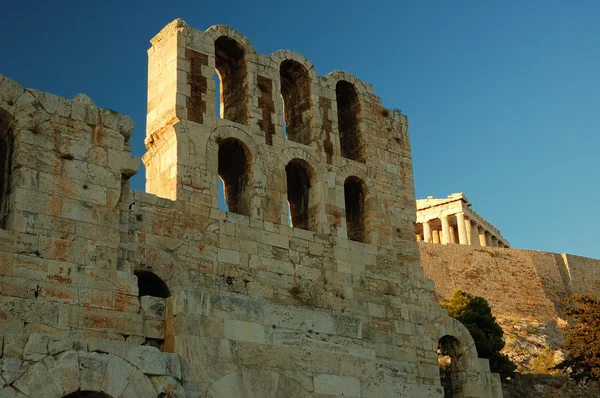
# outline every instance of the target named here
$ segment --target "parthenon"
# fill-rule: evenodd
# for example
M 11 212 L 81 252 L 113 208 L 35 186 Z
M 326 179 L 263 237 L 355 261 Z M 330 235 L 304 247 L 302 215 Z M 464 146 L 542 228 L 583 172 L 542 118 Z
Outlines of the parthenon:
M 501 232 L 471 209 L 471 204 L 463 193 L 454 193 L 445 198 L 438 199 L 430 196 L 425 199 L 417 200 L 417 220 L 415 224 L 416 241 L 440 244 L 450 244 L 448 243 L 476 246 L 501 247 L 510 247 L 508 241 L 502 237 Z

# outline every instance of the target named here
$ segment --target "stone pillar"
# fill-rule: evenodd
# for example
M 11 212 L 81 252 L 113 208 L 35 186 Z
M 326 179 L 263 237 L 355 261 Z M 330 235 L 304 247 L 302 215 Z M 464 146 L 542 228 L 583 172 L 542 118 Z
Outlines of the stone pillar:
M 459 244 L 464 244 L 462 245 L 468 244 L 467 234 L 465 224 L 465 219 L 464 214 L 465 213 L 461 212 L 456 214 L 457 226 L 459 242 Z
M 416 234 L 416 240 L 417 242 L 421 242 L 422 240 L 422 235 L 420 234 Z
M 473 245 L 472 238 L 471 224 L 470 220 L 466 220 L 465 224 L 464 222 L 465 227 L 467 242 L 468 245 Z M 460 234 L 459 232 L 459 236 L 460 238 Z
M 457 240 L 456 231 L 453 225 L 451 225 L 449 226 L 450 238 L 450 243 L 454 244 L 458 243 Z
M 429 221 L 424 221 L 423 224 L 423 228 L 424 242 L 428 243 L 432 243 L 432 235 L 430 223 Z
M 440 244 L 440 240 L 439 231 L 437 229 L 433 229 L 435 230 L 432 230 L 433 243 L 436 244 Z
M 478 226 L 476 222 L 474 222 L 471 227 L 471 245 L 475 246 L 479 246 L 480 244 L 479 237 Z
M 485 234 L 486 244 L 488 247 L 492 247 L 492 238 L 491 233 L 487 232 Z
M 486 235 L 486 234 L 485 230 L 481 227 L 478 233 L 479 235 L 479 240 L 480 246 L 487 246 Z
M 491 236 L 491 240 L 493 248 L 494 247 L 498 247 L 499 245 L 498 246 L 498 241 L 496 237 L 495 236 Z
M 444 215 L 440 217 L 441 222 L 442 234 L 441 244 L 446 244 L 450 243 L 450 238 L 449 225 L 448 216 Z

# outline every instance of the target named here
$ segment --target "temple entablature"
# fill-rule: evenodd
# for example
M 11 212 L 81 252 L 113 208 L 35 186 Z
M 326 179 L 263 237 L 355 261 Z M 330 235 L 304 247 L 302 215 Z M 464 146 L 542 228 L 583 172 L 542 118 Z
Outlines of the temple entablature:
M 417 200 L 417 217 L 415 225 L 416 238 L 418 242 L 445 244 L 453 243 L 476 246 L 501 247 L 510 247 L 508 241 L 502 237 L 500 231 L 473 210 L 471 204 L 463 193 L 454 193 L 445 198 L 435 198 L 430 196 L 425 199 Z

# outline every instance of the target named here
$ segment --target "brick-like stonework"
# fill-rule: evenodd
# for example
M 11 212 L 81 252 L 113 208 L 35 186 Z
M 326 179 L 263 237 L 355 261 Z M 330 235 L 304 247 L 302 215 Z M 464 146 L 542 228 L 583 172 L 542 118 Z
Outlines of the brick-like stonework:
M 415 200 L 407 118 L 398 111 L 385 110 L 369 84 L 341 71 L 318 77 L 312 64 L 296 52 L 282 51 L 266 56 L 256 53 L 248 40 L 228 26 L 213 26 L 203 33 L 176 19 L 153 39 L 149 53 L 146 176 L 146 193 L 129 190 L 129 178 L 137 171 L 140 161 L 130 154 L 131 119 L 97 107 L 84 94 L 70 100 L 27 89 L 0 74 L 0 135 L 11 139 L 9 175 L 0 199 L 7 204 L 0 233 L 0 397 L 62 397 L 79 390 L 103 392 L 112 397 L 382 397 L 442 397 L 436 348 L 441 337 L 452 336 L 456 351 L 453 385 L 456 397 L 502 397 L 498 375 L 490 374 L 487 360 L 478 359 L 472 340 L 465 328 L 439 308 L 432 282 L 424 277 L 414 236 Z M 338 99 L 347 95 L 345 112 L 356 111 L 343 136 L 360 146 L 355 154 L 340 142 Z M 242 215 L 219 210 L 218 189 L 219 175 L 225 180 L 228 204 Z M 214 69 L 222 76 L 222 115 L 233 120 L 216 117 Z M 286 119 L 294 130 L 284 139 L 282 91 L 287 102 Z M 289 226 L 288 201 L 296 227 Z

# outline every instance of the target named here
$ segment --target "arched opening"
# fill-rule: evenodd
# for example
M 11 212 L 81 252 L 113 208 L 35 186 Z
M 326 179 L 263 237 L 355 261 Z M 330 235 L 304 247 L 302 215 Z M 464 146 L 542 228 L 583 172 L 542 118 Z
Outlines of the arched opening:
M 311 97 L 310 79 L 307 69 L 301 64 L 292 60 L 285 60 L 280 66 L 281 93 L 284 105 L 284 115 L 286 135 L 288 139 L 302 144 L 309 145 L 311 141 L 310 121 Z
M 311 222 L 310 217 L 311 205 L 310 200 L 311 178 L 310 168 L 307 163 L 300 159 L 292 159 L 286 167 L 287 189 L 291 226 L 295 228 L 305 229 L 309 229 Z
M 361 108 L 359 99 L 354 85 L 346 81 L 339 81 L 336 86 L 336 94 L 338 114 L 338 123 L 342 156 L 357 161 L 364 162 L 364 150 L 359 128 Z
M 345 180 L 344 187 L 344 191 L 346 214 L 347 237 L 351 240 L 361 242 L 365 242 L 366 238 L 365 223 L 365 202 L 366 190 L 364 182 L 359 177 L 351 176 Z
M 248 187 L 250 179 L 250 156 L 249 151 L 241 141 L 233 138 L 227 138 L 219 141 L 218 156 L 218 173 L 224 185 L 224 198 L 229 212 L 245 215 L 250 215 L 250 205 L 251 197 Z
M 138 297 L 151 296 L 161 298 L 168 298 L 170 294 L 169 290 L 166 284 L 162 279 L 152 272 L 148 271 L 137 270 L 134 273 L 138 279 Z
M 213 78 L 215 85 L 215 101 L 216 117 L 218 118 L 222 118 L 224 117 L 222 113 L 223 109 L 221 105 L 222 105 L 221 90 L 221 82 L 222 80 L 220 76 L 218 71 L 215 68 L 215 73 L 213 74 Z
M 441 384 L 444 389 L 444 398 L 451 398 L 458 395 L 462 392 L 460 382 L 458 381 L 457 374 L 459 370 L 459 363 L 461 356 L 460 344 L 459 340 L 452 336 L 446 335 L 439 339 L 438 344 L 438 361 L 440 368 L 440 376 Z
M 14 138 L 7 119 L 2 117 L 0 112 L 0 228 L 5 230 L 9 212 L 9 201 L 11 180 L 12 168 L 12 161 L 14 146 Z
M 93 391 L 77 391 L 64 396 L 62 397 L 65 398 L 112 398 L 111 396 L 103 392 Z
M 246 125 L 248 118 L 248 107 L 246 54 L 242 46 L 234 40 L 228 37 L 222 36 L 215 41 L 215 66 L 218 76 L 220 84 L 219 88 L 220 100 L 220 117 L 229 120 Z

